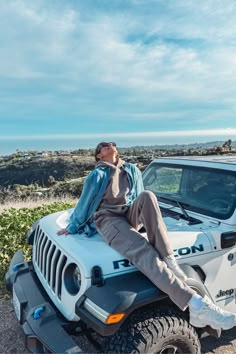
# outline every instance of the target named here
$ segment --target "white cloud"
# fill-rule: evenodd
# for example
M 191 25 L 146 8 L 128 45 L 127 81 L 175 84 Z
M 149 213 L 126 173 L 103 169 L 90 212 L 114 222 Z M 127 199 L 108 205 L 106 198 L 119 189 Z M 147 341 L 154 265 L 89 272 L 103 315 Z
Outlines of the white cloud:
M 64 60 L 69 48 L 67 43 L 75 28 L 75 21 L 79 17 L 79 13 L 75 13 L 72 9 L 65 8 L 63 12 L 55 8 L 50 9 L 46 4 L 41 1 L 30 2 L 21 0 L 11 0 L 8 2 L 0 2 L 0 18 L 2 26 L 5 30 L 0 33 L 1 46 L 0 67 L 0 76 L 13 79 L 29 79 L 50 78 L 53 71 L 51 64 L 60 64 L 67 65 L 67 61 L 71 56 Z
M 217 0 L 195 1 L 178 0 L 174 2 L 163 0 L 127 1 L 128 6 L 124 6 L 121 10 L 107 11 L 92 6 L 87 8 L 84 1 L 72 2 L 49 1 L 37 0 L 31 2 L 24 0 L 11 0 L 0 3 L 0 19 L 4 30 L 0 34 L 1 45 L 0 66 L 0 86 L 3 87 L 10 79 L 15 90 L 20 90 L 22 81 L 43 92 L 32 92 L 29 85 L 16 100 L 26 104 L 37 101 L 40 106 L 45 97 L 45 104 L 52 105 L 52 96 L 62 105 L 65 101 L 65 112 L 69 107 L 73 112 L 79 100 L 79 109 L 83 110 L 82 105 L 94 108 L 94 115 L 102 104 L 97 97 L 102 92 L 115 90 L 103 105 L 108 105 L 104 110 L 112 112 L 114 96 L 121 96 L 119 110 L 112 113 L 118 117 L 126 116 L 144 120 L 148 117 L 155 119 L 179 119 L 187 116 L 186 109 L 182 109 L 180 103 L 191 106 L 188 113 L 191 119 L 198 121 L 219 115 L 218 103 L 225 104 L 224 108 L 230 118 L 235 114 L 236 70 L 236 3 L 232 0 L 221 1 Z M 10 88 L 1 99 L 2 103 L 14 101 L 14 94 Z M 136 103 L 145 105 L 144 113 L 140 113 Z M 199 117 L 197 112 L 203 106 L 206 111 Z M 220 111 L 221 117 L 225 115 Z

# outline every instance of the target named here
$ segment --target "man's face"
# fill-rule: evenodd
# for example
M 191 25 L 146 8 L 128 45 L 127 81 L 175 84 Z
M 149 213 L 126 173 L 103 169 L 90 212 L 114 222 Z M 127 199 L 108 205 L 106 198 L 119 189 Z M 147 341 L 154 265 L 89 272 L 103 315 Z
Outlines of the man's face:
M 100 152 L 97 155 L 98 158 L 101 159 L 105 159 L 109 157 L 116 156 L 118 154 L 115 144 L 111 142 L 107 143 L 103 143 L 100 148 Z

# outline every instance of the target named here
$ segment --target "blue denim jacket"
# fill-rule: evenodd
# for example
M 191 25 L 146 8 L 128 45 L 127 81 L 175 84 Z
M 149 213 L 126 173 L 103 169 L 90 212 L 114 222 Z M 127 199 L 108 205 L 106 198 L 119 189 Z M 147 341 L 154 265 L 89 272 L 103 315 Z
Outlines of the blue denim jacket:
M 93 216 L 95 212 L 98 208 L 101 202 L 109 181 L 110 175 L 110 170 L 109 166 L 98 166 L 89 174 L 84 183 L 82 193 L 78 202 L 72 214 L 71 213 L 70 221 L 66 228 L 69 232 L 73 234 L 78 233 L 84 233 L 90 236 L 96 232 L 96 228 L 93 220 Z M 127 173 L 130 190 L 128 195 L 126 199 L 127 205 L 131 205 L 137 197 L 144 189 L 143 185 L 142 176 L 140 170 L 133 164 L 125 162 L 123 168 Z

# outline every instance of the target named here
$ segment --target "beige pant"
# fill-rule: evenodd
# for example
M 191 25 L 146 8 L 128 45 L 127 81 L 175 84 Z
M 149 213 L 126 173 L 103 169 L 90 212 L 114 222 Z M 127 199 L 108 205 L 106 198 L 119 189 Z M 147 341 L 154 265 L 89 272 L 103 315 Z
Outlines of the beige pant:
M 151 191 L 143 191 L 130 207 L 127 213 L 122 215 L 113 214 L 99 217 L 95 222 L 99 233 L 108 244 L 131 262 L 157 286 L 161 290 L 167 294 L 177 306 L 183 310 L 186 308 L 189 301 L 195 292 L 173 274 L 173 273 L 161 259 L 164 257 L 173 253 L 172 249 L 168 240 L 167 230 L 163 220 L 161 214 L 156 197 Z M 147 239 L 137 231 L 138 227 L 142 222 L 147 232 Z

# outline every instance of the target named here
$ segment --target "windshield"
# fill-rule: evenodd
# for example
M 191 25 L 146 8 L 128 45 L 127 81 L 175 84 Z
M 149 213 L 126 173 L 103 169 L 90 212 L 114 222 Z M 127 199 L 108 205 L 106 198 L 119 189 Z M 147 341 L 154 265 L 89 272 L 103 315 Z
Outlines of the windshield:
M 186 209 L 210 216 L 221 219 L 227 219 L 232 215 L 235 209 L 236 199 L 236 172 L 203 167 L 186 166 L 167 164 L 154 163 L 145 170 L 143 177 L 144 188 L 153 192 L 159 197 L 161 196 L 170 198 L 183 204 Z

